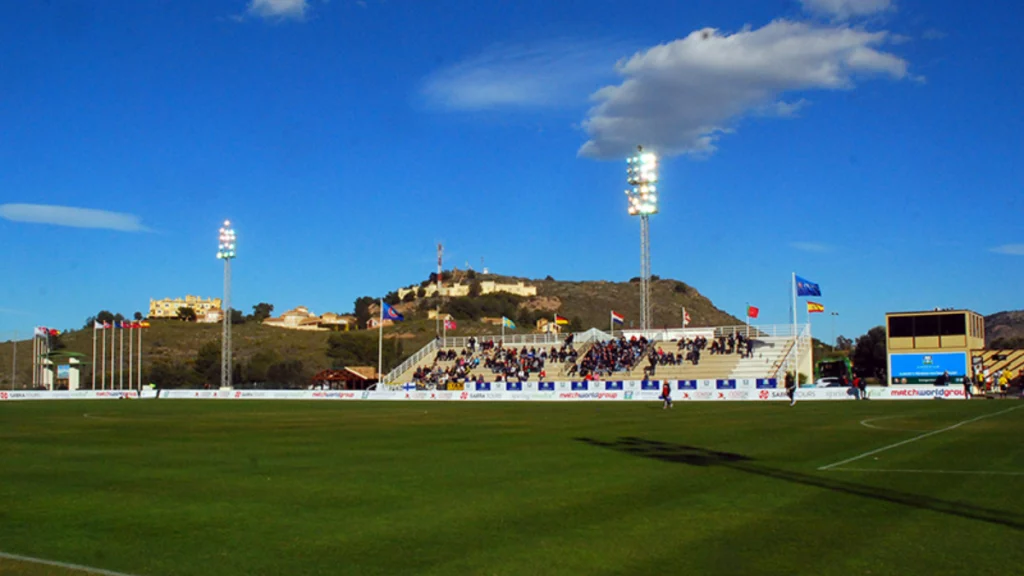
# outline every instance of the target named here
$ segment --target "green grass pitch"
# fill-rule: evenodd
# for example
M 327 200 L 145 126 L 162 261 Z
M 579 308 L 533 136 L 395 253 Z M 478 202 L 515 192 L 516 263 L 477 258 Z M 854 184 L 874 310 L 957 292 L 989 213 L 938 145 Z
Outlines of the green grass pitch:
M 194 401 L 26 402 L 0 404 L 0 552 L 88 566 L 141 576 L 351 574 L 483 575 L 610 574 L 1004 575 L 1021 572 L 1024 561 L 1024 408 L 1016 401 L 803 402 L 791 408 L 785 403 L 678 403 L 670 412 L 653 403 L 481 403 Z M 77 570 L 0 558 L 0 575 L 86 574 Z M 820 468 L 919 436 L 913 441 L 825 470 Z

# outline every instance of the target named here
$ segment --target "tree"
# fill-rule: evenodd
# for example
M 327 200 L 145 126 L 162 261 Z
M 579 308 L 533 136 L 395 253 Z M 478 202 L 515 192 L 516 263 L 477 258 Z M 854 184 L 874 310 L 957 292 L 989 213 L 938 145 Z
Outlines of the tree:
M 199 349 L 193 362 L 193 369 L 198 379 L 203 383 L 213 385 L 220 381 L 221 357 L 221 345 L 213 340 L 202 345 Z
M 177 319 L 188 322 L 195 322 L 197 319 L 197 313 L 193 308 L 189 307 L 179 307 L 177 313 Z
M 304 376 L 304 365 L 301 360 L 297 360 L 286 361 L 274 364 L 268 368 L 268 380 L 274 384 L 278 384 L 286 388 L 298 388 L 303 386 L 306 380 Z
M 269 381 L 269 370 L 271 366 L 282 361 L 280 356 L 275 350 L 260 350 L 254 354 L 247 364 L 246 371 L 246 380 L 250 382 L 261 383 Z
M 836 339 L 836 349 L 843 351 L 849 351 L 853 349 L 854 343 L 852 340 L 841 335 Z
M 400 300 L 396 291 L 392 291 L 387 293 L 383 299 L 385 303 L 391 306 L 398 304 Z
M 365 332 L 351 332 L 349 333 L 333 333 L 328 339 L 328 345 L 327 356 L 332 359 L 332 367 L 337 370 L 349 366 L 377 366 L 378 340 L 376 336 Z M 404 348 L 399 350 L 400 339 L 385 340 L 382 350 L 384 369 L 386 371 L 395 366 L 404 359 Z
M 125 318 L 121 313 L 115 314 L 104 309 L 94 316 L 87 318 L 84 328 L 87 329 L 92 329 L 95 322 L 112 324 L 116 321 L 123 321 Z
M 364 327 L 371 316 L 370 307 L 377 302 L 376 299 L 368 296 L 364 296 L 356 298 L 354 305 L 354 314 L 357 319 L 357 325 L 360 327 Z
M 577 316 L 573 316 L 570 320 L 570 324 L 568 326 L 568 330 L 571 332 L 583 332 L 583 324 L 581 319 Z
M 195 373 L 187 367 L 178 363 L 172 363 L 165 360 L 159 360 L 147 369 L 147 380 L 162 389 L 184 388 L 188 388 L 193 386 L 195 382 Z
M 417 289 L 416 293 L 417 297 L 422 299 L 426 297 L 426 292 L 425 288 L 421 286 Z
M 412 290 L 411 290 L 402 298 L 402 302 L 413 302 L 416 298 L 416 291 Z
M 882 379 L 886 378 L 887 365 L 886 332 L 884 326 L 878 326 L 869 330 L 868 333 L 859 337 L 854 348 L 852 360 L 856 373 L 863 377 L 874 377 Z
M 245 324 L 246 319 L 244 315 L 241 310 L 231 309 L 231 325 Z
M 136 311 L 133 316 L 133 317 L 135 321 L 139 321 L 143 320 L 144 317 L 142 313 L 138 311 Z
M 480 296 L 482 290 L 481 283 L 477 280 L 473 280 L 469 286 L 468 296 L 472 298 L 476 298 Z
M 272 304 L 261 302 L 254 306 L 253 307 L 253 313 L 250 318 L 255 322 L 260 323 L 271 317 L 274 307 Z
M 466 278 L 472 281 L 476 279 L 477 275 L 477 273 L 473 270 L 471 269 L 466 272 Z

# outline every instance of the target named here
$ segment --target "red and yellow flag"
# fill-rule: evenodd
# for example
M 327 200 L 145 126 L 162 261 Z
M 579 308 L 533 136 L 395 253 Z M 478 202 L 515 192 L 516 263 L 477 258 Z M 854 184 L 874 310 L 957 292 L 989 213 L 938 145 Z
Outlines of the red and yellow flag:
M 808 313 L 824 313 L 825 309 L 824 305 L 816 302 L 809 301 L 805 304 L 807 304 L 807 309 Z
M 570 324 L 570 320 L 566 318 L 559 315 L 555 315 L 554 320 L 555 318 L 555 323 L 558 325 L 566 325 Z

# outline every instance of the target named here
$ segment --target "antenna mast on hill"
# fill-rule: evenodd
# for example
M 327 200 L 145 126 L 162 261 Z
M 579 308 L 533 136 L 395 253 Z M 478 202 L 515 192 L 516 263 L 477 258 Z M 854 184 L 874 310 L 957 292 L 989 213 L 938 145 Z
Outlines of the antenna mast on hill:
M 437 266 L 438 264 L 436 279 L 437 293 L 436 291 L 437 302 L 435 318 L 436 330 L 436 335 L 441 333 L 441 318 L 440 309 L 442 281 L 443 261 L 443 254 L 444 250 L 443 245 L 440 241 L 437 245 Z

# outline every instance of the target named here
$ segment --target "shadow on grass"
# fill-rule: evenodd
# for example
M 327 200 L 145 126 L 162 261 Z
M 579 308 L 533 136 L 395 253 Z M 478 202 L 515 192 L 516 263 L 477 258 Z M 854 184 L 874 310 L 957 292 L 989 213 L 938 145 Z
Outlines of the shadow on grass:
M 1024 530 L 1024 518 L 1011 512 L 989 509 L 961 502 L 951 502 L 923 495 L 906 493 L 882 487 L 864 485 L 760 465 L 751 458 L 743 455 L 634 437 L 624 437 L 613 441 L 603 441 L 590 438 L 575 438 L 579 442 L 636 456 L 675 463 L 701 467 L 717 466 L 755 475 L 896 504 L 986 522 L 1019 530 Z

